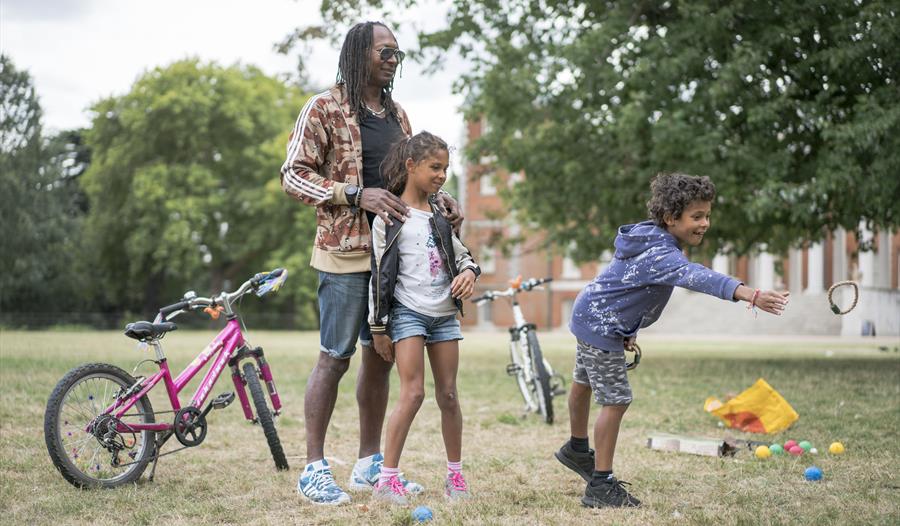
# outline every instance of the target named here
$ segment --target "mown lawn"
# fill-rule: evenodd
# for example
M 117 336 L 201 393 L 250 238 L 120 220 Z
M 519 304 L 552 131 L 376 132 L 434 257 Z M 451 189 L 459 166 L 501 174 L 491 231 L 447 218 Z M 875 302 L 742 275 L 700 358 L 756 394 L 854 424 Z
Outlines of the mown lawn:
M 407 476 L 424 484 L 428 490 L 414 502 L 432 507 L 438 524 L 900 524 L 900 353 L 878 351 L 878 345 L 897 346 L 895 341 L 812 339 L 691 340 L 650 337 L 640 339 L 645 358 L 631 377 L 636 399 L 625 419 L 614 468 L 646 505 L 638 510 L 586 510 L 579 505 L 584 484 L 551 456 L 569 435 L 564 399 L 556 399 L 557 423 L 548 427 L 532 415 L 522 419 L 516 386 L 503 372 L 507 359 L 503 334 L 469 333 L 464 343 L 459 386 L 465 421 L 464 464 L 476 499 L 465 505 L 447 505 L 441 496 L 444 460 L 436 403 L 428 398 L 414 424 L 401 465 Z M 251 332 L 250 341 L 265 348 L 286 408 L 277 425 L 291 465 L 290 472 L 275 472 L 261 429 L 245 422 L 237 404 L 210 414 L 210 431 L 203 445 L 161 459 L 155 481 L 107 491 L 80 491 L 69 485 L 52 467 L 44 444 L 43 420 L 46 401 L 58 378 L 81 362 L 111 362 L 129 371 L 144 356 L 119 332 L 0 332 L 0 505 L 3 524 L 408 524 L 409 510 L 389 509 L 357 494 L 349 506 L 322 509 L 302 501 L 295 492 L 296 477 L 304 464 L 302 392 L 319 347 L 315 333 Z M 747 453 L 724 459 L 648 451 L 645 438 L 654 431 L 722 437 L 760 438 L 723 429 L 701 409 L 706 396 L 740 392 L 761 376 L 778 389 L 802 416 L 792 429 L 769 440 L 807 439 L 824 452 L 831 441 L 840 440 L 848 447 L 845 456 L 786 457 L 760 462 Z M 358 431 L 354 366 L 343 381 L 326 448 L 339 481 L 345 483 L 356 455 Z M 206 331 L 178 331 L 163 340 L 172 369 L 181 370 L 213 335 Z M 568 378 L 571 369 L 573 340 L 563 333 L 540 336 L 548 360 Z M 812 463 L 822 468 L 826 478 L 817 484 L 804 481 L 802 471 Z M 231 381 L 224 377 L 212 392 L 227 391 Z M 154 409 L 166 409 L 163 397 L 154 396 Z

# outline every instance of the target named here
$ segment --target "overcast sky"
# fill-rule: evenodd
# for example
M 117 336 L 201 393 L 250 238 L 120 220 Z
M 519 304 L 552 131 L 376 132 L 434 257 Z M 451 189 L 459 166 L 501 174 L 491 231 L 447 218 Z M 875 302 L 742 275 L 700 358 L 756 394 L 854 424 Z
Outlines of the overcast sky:
M 214 60 L 225 66 L 238 62 L 255 65 L 271 76 L 296 71 L 296 57 L 277 54 L 272 47 L 295 27 L 319 20 L 318 0 L 256 0 L 252 2 L 233 0 L 160 0 L 135 2 L 110 0 L 0 0 L 0 49 L 12 59 L 17 68 L 26 70 L 32 75 L 44 113 L 44 128 L 56 130 L 88 126 L 90 122 L 87 108 L 101 97 L 124 94 L 144 71 L 188 57 Z M 395 97 L 409 113 L 415 132 L 426 128 L 459 148 L 463 146 L 463 123 L 459 108 L 462 98 L 451 94 L 451 85 L 462 69 L 457 62 L 428 78 L 421 74 L 423 67 L 410 61 L 404 64 L 403 77 L 395 81 Z M 306 60 L 309 77 L 316 86 L 325 87 L 333 83 L 336 74 L 339 49 L 321 42 Z M 432 7 L 409 14 L 420 27 L 431 27 L 446 20 Z M 412 47 L 415 34 L 399 32 L 397 36 L 401 47 Z M 455 168 L 459 169 L 458 156 L 454 156 Z

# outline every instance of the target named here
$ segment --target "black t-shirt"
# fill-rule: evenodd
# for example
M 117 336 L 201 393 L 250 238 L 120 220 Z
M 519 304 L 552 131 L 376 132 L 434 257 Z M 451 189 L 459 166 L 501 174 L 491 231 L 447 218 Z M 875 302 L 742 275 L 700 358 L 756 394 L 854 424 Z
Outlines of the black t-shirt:
M 381 165 L 393 143 L 404 135 L 402 129 L 397 119 L 390 115 L 380 118 L 367 111 L 360 120 L 363 162 L 363 187 L 368 188 L 385 188 L 385 183 L 380 170 Z M 374 219 L 375 214 L 367 211 L 367 216 L 370 227 Z

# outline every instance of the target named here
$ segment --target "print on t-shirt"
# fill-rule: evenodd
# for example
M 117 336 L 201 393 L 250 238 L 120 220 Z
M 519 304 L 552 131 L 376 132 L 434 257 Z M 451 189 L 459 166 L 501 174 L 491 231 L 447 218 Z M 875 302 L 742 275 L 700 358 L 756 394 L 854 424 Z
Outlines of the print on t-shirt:
M 428 255 L 430 273 L 432 280 L 430 284 L 432 286 L 428 290 L 432 298 L 437 298 L 442 296 L 442 287 L 447 285 L 449 278 L 443 266 L 439 251 L 437 245 L 437 241 L 433 231 L 429 226 L 426 247 Z

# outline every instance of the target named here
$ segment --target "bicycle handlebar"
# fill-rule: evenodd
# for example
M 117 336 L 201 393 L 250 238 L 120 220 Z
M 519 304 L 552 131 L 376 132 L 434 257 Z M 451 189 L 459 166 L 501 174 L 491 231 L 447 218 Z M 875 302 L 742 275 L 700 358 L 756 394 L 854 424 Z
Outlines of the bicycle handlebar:
M 527 292 L 532 290 L 545 283 L 552 281 L 553 277 L 547 277 L 543 278 L 531 278 L 523 282 L 516 288 L 511 287 L 505 290 L 491 290 L 487 291 L 482 295 L 471 299 L 472 303 L 480 304 L 487 301 L 492 301 L 499 297 L 509 297 L 521 292 Z
M 287 273 L 284 268 L 276 268 L 274 271 L 259 273 L 243 283 L 236 291 L 230 293 L 223 291 L 213 298 L 194 297 L 160 308 L 157 317 L 159 321 L 168 319 L 170 315 L 176 315 L 180 312 L 208 307 L 223 306 L 230 313 L 232 303 L 250 291 L 257 291 L 270 281 L 280 278 Z M 265 289 L 264 293 L 270 290 Z

